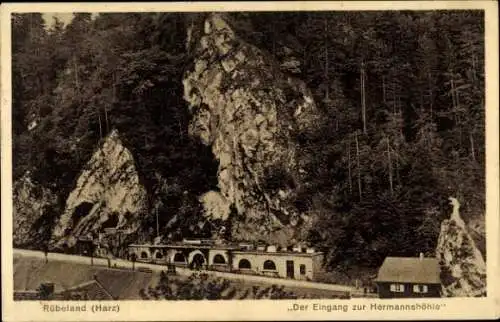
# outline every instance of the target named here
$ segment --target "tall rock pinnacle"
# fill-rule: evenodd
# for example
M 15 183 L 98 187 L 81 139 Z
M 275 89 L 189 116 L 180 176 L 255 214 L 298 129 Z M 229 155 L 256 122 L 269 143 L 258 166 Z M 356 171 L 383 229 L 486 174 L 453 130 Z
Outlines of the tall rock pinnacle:
M 258 48 L 240 39 L 232 27 L 230 18 L 223 14 L 210 14 L 205 19 L 196 39 L 190 39 L 195 56 L 194 66 L 184 77 L 184 95 L 192 114 L 190 133 L 210 146 L 219 163 L 218 176 L 219 198 L 209 198 L 220 203 L 219 208 L 228 209 L 233 204 L 242 218 L 233 227 L 233 236 L 238 239 L 265 240 L 278 243 L 293 238 L 297 227 L 309 220 L 293 206 L 294 192 L 303 183 L 301 166 L 308 156 L 302 156 L 293 139 L 303 131 L 313 128 L 319 114 L 310 92 L 302 81 L 290 77 L 282 73 L 273 58 Z

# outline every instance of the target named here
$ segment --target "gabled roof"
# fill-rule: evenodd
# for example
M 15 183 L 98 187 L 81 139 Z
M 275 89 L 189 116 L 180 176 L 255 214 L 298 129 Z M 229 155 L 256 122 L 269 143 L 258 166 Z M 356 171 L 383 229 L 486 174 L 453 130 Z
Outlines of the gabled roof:
M 435 258 L 425 258 L 421 259 L 417 257 L 416 258 L 400 257 L 387 257 L 380 268 L 375 282 L 396 282 L 440 284 L 440 266 L 438 260 Z
M 63 293 L 72 293 L 74 292 L 86 294 L 89 300 L 113 300 L 114 298 L 104 286 L 96 280 L 91 281 L 87 282 L 75 286 L 62 292 Z

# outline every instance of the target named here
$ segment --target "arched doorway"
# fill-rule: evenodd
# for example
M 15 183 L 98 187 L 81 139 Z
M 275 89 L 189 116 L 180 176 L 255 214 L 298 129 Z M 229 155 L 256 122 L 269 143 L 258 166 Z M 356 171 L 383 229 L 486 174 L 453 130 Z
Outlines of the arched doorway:
M 216 264 L 226 264 L 226 260 L 225 260 L 224 256 L 223 256 L 220 254 L 216 254 L 213 259 L 213 263 Z
M 162 259 L 163 257 L 163 255 L 161 251 L 157 251 L 155 255 L 155 258 L 158 259 Z
M 245 259 L 241 259 L 238 264 L 238 268 L 241 269 L 251 269 L 251 264 L 249 260 Z
M 205 257 L 200 253 L 196 253 L 193 257 L 191 263 L 191 268 L 196 269 L 201 269 L 205 263 Z
M 147 259 L 148 257 L 148 256 L 147 252 L 143 251 L 142 250 L 140 258 L 143 259 Z
M 274 262 L 271 260 L 266 260 L 263 265 L 263 269 L 266 270 L 276 270 L 276 266 Z

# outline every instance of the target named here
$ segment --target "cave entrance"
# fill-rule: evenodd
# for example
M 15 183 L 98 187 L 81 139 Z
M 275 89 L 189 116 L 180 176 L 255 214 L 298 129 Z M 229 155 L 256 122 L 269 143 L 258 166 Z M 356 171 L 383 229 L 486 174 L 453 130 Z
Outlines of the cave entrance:
M 94 204 L 87 202 L 83 202 L 77 206 L 74 210 L 71 218 L 72 220 L 72 226 L 73 226 L 82 218 L 88 215 L 92 208 L 93 208 Z
M 119 219 L 119 215 L 116 213 L 111 213 L 108 217 L 108 219 L 103 223 L 101 227 L 104 229 L 107 228 L 114 228 L 118 225 Z

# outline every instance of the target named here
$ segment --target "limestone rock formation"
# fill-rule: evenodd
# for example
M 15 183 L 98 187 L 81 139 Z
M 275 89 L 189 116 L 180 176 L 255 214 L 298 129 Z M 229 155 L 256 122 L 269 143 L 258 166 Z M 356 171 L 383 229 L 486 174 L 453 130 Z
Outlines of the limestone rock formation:
M 36 245 L 39 241 L 38 239 L 43 230 L 51 227 L 46 227 L 48 223 L 43 222 L 42 218 L 50 207 L 54 205 L 56 201 L 56 197 L 50 190 L 38 185 L 31 180 L 30 173 L 26 172 L 13 186 L 13 240 L 14 246 Z
M 136 231 L 140 222 L 140 218 L 146 206 L 146 190 L 139 182 L 139 178 L 131 152 L 124 147 L 116 130 L 105 139 L 101 147 L 95 152 L 77 180 L 76 186 L 67 199 L 65 210 L 55 228 L 53 232 L 53 240 L 59 247 L 65 242 L 69 246 L 74 245 L 75 241 L 79 236 L 97 232 L 103 228 L 116 228 L 131 232 Z
M 449 297 L 463 297 L 486 296 L 486 266 L 482 255 L 471 236 L 465 223 L 460 216 L 459 209 L 460 205 L 457 199 L 450 197 L 450 202 L 453 206 L 453 212 L 449 220 L 443 220 L 436 250 L 436 256 L 441 264 L 441 279 L 443 286 L 443 295 Z
M 293 206 L 294 189 L 301 184 L 301 163 L 304 159 L 293 141 L 294 136 L 313 127 L 317 116 L 317 111 L 311 94 L 302 82 L 282 74 L 277 63 L 259 49 L 238 38 L 228 17 L 222 14 L 211 14 L 206 19 L 199 39 L 192 40 L 192 48 L 196 54 L 193 69 L 184 76 L 184 92 L 193 116 L 190 129 L 191 134 L 200 138 L 204 144 L 209 145 L 219 162 L 218 181 L 221 196 L 217 199 L 222 203 L 218 207 L 226 211 L 233 204 L 239 214 L 244 215 L 233 227 L 233 237 L 239 239 L 266 239 L 273 242 L 290 239 L 294 234 L 294 226 L 308 219 L 301 216 Z
M 190 29 L 189 35 L 190 49 L 195 53 L 194 66 L 184 77 L 184 96 L 189 105 L 192 118 L 189 132 L 211 148 L 219 162 L 218 177 L 219 208 L 226 210 L 233 204 L 241 217 L 233 224 L 233 237 L 239 239 L 264 240 L 277 243 L 293 240 L 298 227 L 309 220 L 295 209 L 292 202 L 296 189 L 302 184 L 304 171 L 302 167 L 307 158 L 301 155 L 293 139 L 298 135 L 313 128 L 318 117 L 318 112 L 310 92 L 302 82 L 283 73 L 278 63 L 268 54 L 239 38 L 231 24 L 230 18 L 224 14 L 210 14 L 206 18 L 202 29 L 197 34 Z

